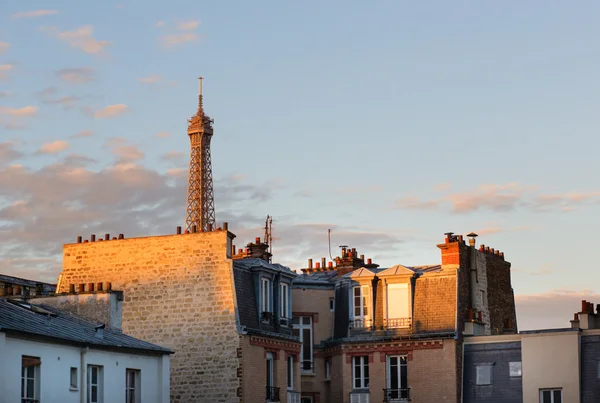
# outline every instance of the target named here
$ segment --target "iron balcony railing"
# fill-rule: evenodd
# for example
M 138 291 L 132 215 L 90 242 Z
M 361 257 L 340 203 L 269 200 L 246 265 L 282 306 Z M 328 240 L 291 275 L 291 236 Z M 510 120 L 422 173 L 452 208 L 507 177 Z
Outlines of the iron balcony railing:
M 311 371 L 313 368 L 313 362 L 310 360 L 302 360 L 301 363 L 301 370 L 304 371 Z
M 408 317 L 409 318 L 390 318 L 384 319 L 384 327 L 388 329 L 397 328 L 410 328 L 412 324 L 412 318 Z
M 265 311 L 261 313 L 261 322 L 267 324 L 271 324 L 273 319 L 273 314 L 274 313 Z
M 384 402 L 402 402 L 411 401 L 410 394 L 410 388 L 403 388 L 399 389 L 383 389 L 384 393 Z
M 39 400 L 30 398 L 22 398 L 22 402 L 20 403 L 39 403 Z
M 269 402 L 278 402 L 280 401 L 279 397 L 279 393 L 280 389 L 279 387 L 266 386 L 266 400 Z
M 360 318 L 358 319 L 354 319 L 350 320 L 350 329 L 353 330 L 366 330 L 371 328 L 373 324 L 373 320 L 371 319 L 366 319 Z

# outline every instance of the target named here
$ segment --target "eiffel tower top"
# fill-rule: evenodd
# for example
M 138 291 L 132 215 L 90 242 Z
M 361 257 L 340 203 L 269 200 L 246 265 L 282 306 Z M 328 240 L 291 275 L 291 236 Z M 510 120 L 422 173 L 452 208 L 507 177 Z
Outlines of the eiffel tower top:
M 203 97 L 202 93 L 203 81 L 203 77 L 199 77 L 199 88 L 198 105 L 198 109 L 195 115 L 191 117 L 188 121 L 188 134 L 190 134 L 204 131 L 209 134 L 212 134 L 214 120 L 204 113 L 203 104 Z

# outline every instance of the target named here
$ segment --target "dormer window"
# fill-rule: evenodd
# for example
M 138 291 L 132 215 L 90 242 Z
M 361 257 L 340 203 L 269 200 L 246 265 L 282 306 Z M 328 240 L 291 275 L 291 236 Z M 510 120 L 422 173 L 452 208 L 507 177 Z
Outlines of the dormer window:
M 352 288 L 352 309 L 353 315 L 352 328 L 364 328 L 371 327 L 372 324 L 371 319 L 371 312 L 370 287 L 366 285 L 361 285 Z
M 406 328 L 411 326 L 410 299 L 409 288 L 407 283 L 400 283 L 396 284 L 387 284 L 387 313 L 385 321 L 385 326 L 388 328 Z
M 285 326 L 289 326 L 290 311 L 289 294 L 289 285 L 286 283 L 280 283 L 280 321 L 281 325 Z
M 261 278 L 261 290 L 260 294 L 261 302 L 261 312 L 272 312 L 272 299 L 271 284 L 271 280 L 267 278 Z

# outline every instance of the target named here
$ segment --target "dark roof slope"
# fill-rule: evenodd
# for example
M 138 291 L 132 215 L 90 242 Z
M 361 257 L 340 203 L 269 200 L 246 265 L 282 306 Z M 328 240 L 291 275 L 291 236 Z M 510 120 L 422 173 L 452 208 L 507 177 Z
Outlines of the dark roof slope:
M 0 331 L 11 332 L 42 337 L 82 345 L 87 345 L 99 348 L 116 348 L 131 349 L 164 354 L 173 352 L 168 349 L 143 341 L 114 330 L 103 329 L 101 338 L 95 328 L 101 324 L 91 322 L 73 314 L 59 310 L 54 307 L 43 305 L 31 305 L 24 301 L 11 299 L 0 299 Z
M 238 267 L 234 263 L 234 276 L 236 295 L 238 303 L 238 311 L 241 325 L 251 328 L 258 328 L 258 317 L 254 287 L 253 276 L 251 272 Z
M 42 286 L 44 291 L 54 292 L 56 285 L 39 281 L 36 281 L 17 277 L 0 274 L 0 282 L 29 287 L 34 288 L 38 286 Z
M 233 267 L 246 270 L 259 269 L 265 269 L 283 273 L 289 275 L 296 276 L 297 274 L 288 267 L 275 263 L 270 263 L 260 258 L 248 258 L 244 259 L 233 260 Z

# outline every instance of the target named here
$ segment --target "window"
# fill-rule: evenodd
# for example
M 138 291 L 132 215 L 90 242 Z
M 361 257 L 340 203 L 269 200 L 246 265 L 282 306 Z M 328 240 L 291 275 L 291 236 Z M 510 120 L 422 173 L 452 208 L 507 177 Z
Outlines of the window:
M 73 390 L 77 390 L 79 382 L 78 381 L 78 368 L 74 367 L 71 367 L 70 370 L 70 389 Z
M 271 281 L 266 278 L 261 278 L 261 312 L 271 312 Z
M 391 328 L 398 328 L 409 327 L 411 324 L 410 301 L 408 283 L 403 283 L 399 284 L 387 284 L 387 310 L 386 327 Z
M 303 403 L 313 403 L 313 401 L 312 397 L 301 397 L 301 398 L 300 402 Z
M 293 356 L 289 355 L 287 357 L 287 387 L 289 390 L 293 390 L 293 372 L 294 360 Z
M 522 364 L 519 360 L 518 362 L 509 362 L 509 376 L 512 377 L 521 377 L 522 375 Z
M 369 286 L 358 286 L 353 288 L 353 310 L 354 318 L 368 318 L 370 315 L 370 293 Z
M 284 283 L 280 284 L 280 317 L 283 318 L 288 318 L 289 316 L 289 288 L 288 284 Z
M 274 376 L 274 354 L 270 352 L 266 354 L 266 401 L 279 401 L 279 388 L 275 387 Z
M 101 403 L 103 400 L 102 375 L 102 366 L 88 365 L 87 378 L 87 382 L 88 386 L 87 391 L 87 403 Z
M 353 363 L 353 388 L 368 388 L 369 384 L 369 369 L 368 364 L 369 356 L 355 356 L 352 361 Z
M 39 371 L 41 363 L 40 358 L 36 357 L 22 356 L 22 375 L 21 392 L 22 402 L 31 402 L 39 400 Z
M 562 389 L 541 389 L 540 392 L 540 403 L 562 403 Z
M 407 374 L 407 356 L 387 356 L 386 365 L 387 365 L 386 372 L 387 377 L 386 382 L 387 389 L 386 392 L 387 401 L 404 400 L 408 399 Z
M 302 344 L 301 351 L 301 370 L 304 372 L 312 372 L 312 351 L 313 347 L 312 334 L 312 317 L 308 316 L 301 317 L 293 317 L 293 334 L 298 337 L 299 337 Z
M 476 366 L 476 385 L 492 385 L 492 368 L 493 368 L 492 364 L 480 364 Z
M 331 378 L 331 359 L 326 359 L 325 362 L 325 380 L 330 380 Z
M 140 403 L 140 371 L 133 369 L 126 369 L 126 403 Z
M 332 313 L 334 311 L 335 307 L 335 300 L 334 298 L 330 298 L 329 301 L 329 309 Z

